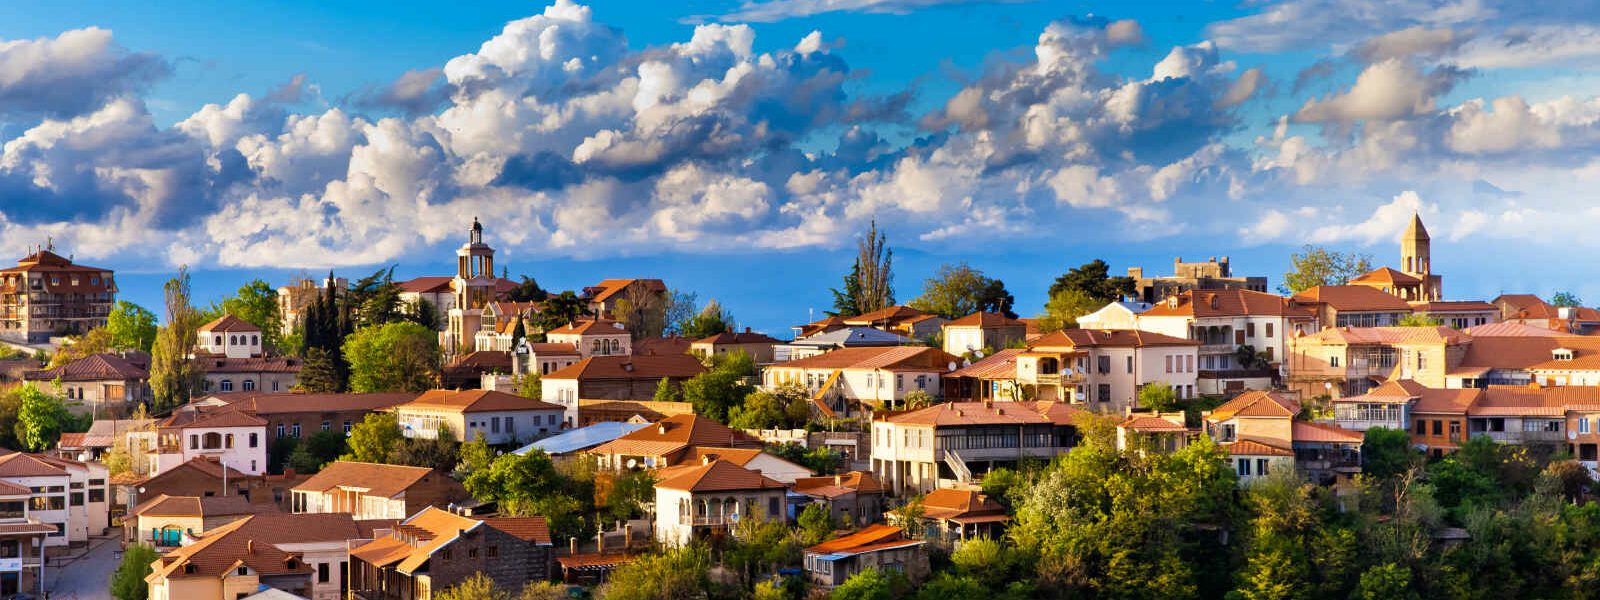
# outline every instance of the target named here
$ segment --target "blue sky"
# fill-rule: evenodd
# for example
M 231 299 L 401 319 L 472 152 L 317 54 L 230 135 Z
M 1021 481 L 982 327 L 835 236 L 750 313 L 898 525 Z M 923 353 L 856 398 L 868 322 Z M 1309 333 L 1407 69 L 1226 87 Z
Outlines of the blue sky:
M 749 0 L 741 2 L 534 2 L 149 3 L 11 2 L 0 9 L 0 242 L 15 255 L 48 237 L 81 260 L 119 269 L 125 298 L 159 306 L 159 282 L 181 264 L 192 265 L 201 297 L 215 297 L 258 275 L 274 282 L 331 268 L 353 277 L 392 264 L 401 275 L 446 274 L 472 216 L 483 218 L 504 265 L 554 288 L 579 287 L 608 276 L 654 276 L 725 305 L 744 323 L 775 333 L 825 307 L 867 219 L 879 218 L 898 254 L 896 290 L 908 300 L 940 263 L 964 260 L 1007 282 L 1025 313 L 1036 311 L 1056 274 L 1093 258 L 1164 274 L 1172 258 L 1230 255 L 1237 271 L 1280 279 L 1291 250 L 1309 242 L 1394 260 L 1394 237 L 1415 209 L 1435 234 L 1435 262 L 1451 298 L 1488 298 L 1502 291 L 1571 291 L 1600 299 L 1587 254 L 1593 253 L 1600 82 L 1590 66 L 1600 51 L 1600 11 L 1584 2 L 1333 1 L 1199 2 L 990 2 L 935 0 Z

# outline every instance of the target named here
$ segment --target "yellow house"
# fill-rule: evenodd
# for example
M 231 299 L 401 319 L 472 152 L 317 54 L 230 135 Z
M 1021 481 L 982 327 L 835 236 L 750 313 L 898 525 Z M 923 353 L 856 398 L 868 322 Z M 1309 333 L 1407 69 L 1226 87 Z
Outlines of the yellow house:
M 306 514 L 267 513 L 250 516 L 202 534 L 192 543 L 174 549 L 152 563 L 152 572 L 146 578 L 149 600 L 234 600 L 257 592 L 264 586 L 319 600 L 337 599 L 344 578 L 340 564 L 348 561 L 347 541 L 374 537 L 373 521 L 357 521 L 342 513 Z

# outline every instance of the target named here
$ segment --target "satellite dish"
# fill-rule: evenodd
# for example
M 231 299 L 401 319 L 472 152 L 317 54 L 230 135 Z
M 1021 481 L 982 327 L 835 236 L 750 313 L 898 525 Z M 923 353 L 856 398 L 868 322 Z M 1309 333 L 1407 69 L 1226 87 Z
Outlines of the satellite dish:
M 626 464 L 628 469 L 633 469 L 637 468 L 638 463 L 637 459 L 629 458 Z
M 953 361 L 952 361 L 947 364 L 947 370 L 949 371 L 953 371 L 957 369 L 957 364 Z
M 984 358 L 984 354 L 982 350 L 973 350 L 973 356 L 980 359 Z
M 1574 440 L 1577 436 L 1577 432 L 1569 429 L 1567 432 L 1567 436 L 1569 440 Z

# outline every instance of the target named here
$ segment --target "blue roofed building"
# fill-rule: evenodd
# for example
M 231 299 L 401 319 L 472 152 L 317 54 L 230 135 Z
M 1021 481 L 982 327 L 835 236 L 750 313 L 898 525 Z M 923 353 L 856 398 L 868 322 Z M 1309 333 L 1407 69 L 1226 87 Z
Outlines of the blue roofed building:
M 649 423 L 637 422 L 601 422 L 568 431 L 557 435 L 541 439 L 514 451 L 518 455 L 525 454 L 534 449 L 538 449 L 553 457 L 569 456 L 614 440 L 630 433 L 649 426 Z

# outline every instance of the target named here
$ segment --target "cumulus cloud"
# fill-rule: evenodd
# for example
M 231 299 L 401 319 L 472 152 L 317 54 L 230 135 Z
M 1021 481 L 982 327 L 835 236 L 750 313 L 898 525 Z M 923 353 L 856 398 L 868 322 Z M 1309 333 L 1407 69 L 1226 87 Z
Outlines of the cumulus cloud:
M 55 117 L 71 117 L 96 109 L 110 99 L 141 90 L 171 72 L 166 62 L 151 54 L 129 52 L 115 44 L 110 30 L 91 27 L 63 32 L 56 37 L 27 40 L 0 40 L 0 118 L 33 114 Z
M 1345 122 L 1377 120 L 1391 120 L 1431 112 L 1435 107 L 1436 98 L 1451 89 L 1463 76 L 1463 72 L 1447 67 L 1439 67 L 1425 74 L 1409 61 L 1392 58 L 1373 65 L 1363 70 L 1352 87 L 1341 93 L 1307 101 L 1295 114 L 1295 120 L 1303 122 Z
M 715 17 L 722 22 L 773 22 L 835 12 L 850 12 L 904 14 L 920 9 L 939 6 L 979 3 L 991 0 L 745 0 L 736 11 Z

